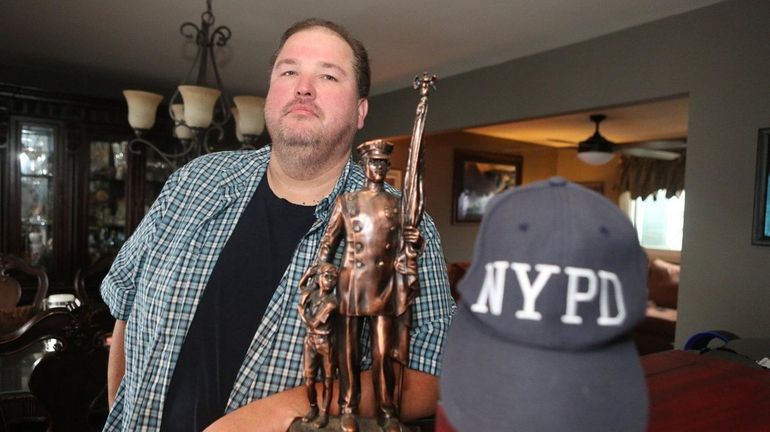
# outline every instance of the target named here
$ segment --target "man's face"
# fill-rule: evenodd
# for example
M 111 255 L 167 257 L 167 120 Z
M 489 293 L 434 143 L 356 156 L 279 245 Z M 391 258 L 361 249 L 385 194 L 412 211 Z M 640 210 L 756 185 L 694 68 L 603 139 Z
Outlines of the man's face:
M 270 86 L 266 99 L 265 116 L 268 129 L 276 145 L 311 147 L 320 152 L 342 145 L 349 146 L 357 129 L 363 126 L 369 102 L 358 97 L 357 82 L 353 64 L 353 52 L 349 45 L 335 33 L 325 28 L 315 27 L 295 33 L 288 39 L 279 53 L 271 73 Z
M 365 174 L 367 178 L 371 181 L 376 183 L 380 183 L 384 182 L 386 176 L 390 165 L 387 159 L 370 158 L 366 158 L 365 165 Z

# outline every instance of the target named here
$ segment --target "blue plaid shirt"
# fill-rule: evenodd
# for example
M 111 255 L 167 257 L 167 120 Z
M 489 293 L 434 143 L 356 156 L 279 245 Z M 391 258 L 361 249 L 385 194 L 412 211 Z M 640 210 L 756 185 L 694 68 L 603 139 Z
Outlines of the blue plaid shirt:
M 125 336 L 126 369 L 104 431 L 137 431 L 156 430 L 160 427 L 165 395 L 184 339 L 210 275 L 222 249 L 266 171 L 271 149 L 267 147 L 258 151 L 217 153 L 198 158 L 173 174 L 136 231 L 122 248 L 101 287 L 103 297 L 115 318 L 127 321 Z M 232 411 L 253 401 L 302 384 L 302 358 L 305 329 L 297 313 L 299 297 L 298 281 L 314 260 L 334 201 L 339 194 L 360 189 L 366 179 L 361 168 L 351 160 L 346 166 L 333 191 L 318 204 L 315 211 L 317 220 L 302 239 L 274 294 L 250 345 L 230 395 L 226 412 Z M 419 266 L 421 292 L 414 305 L 410 347 L 410 368 L 435 375 L 439 374 L 442 351 L 454 306 L 449 289 L 439 236 L 431 219 L 426 215 L 420 228 L 426 244 Z M 371 360 L 367 342 L 362 345 L 364 356 L 362 368 L 369 368 Z M 337 263 L 342 254 L 344 244 L 338 248 Z M 364 330 L 363 338 L 368 339 L 368 332 Z

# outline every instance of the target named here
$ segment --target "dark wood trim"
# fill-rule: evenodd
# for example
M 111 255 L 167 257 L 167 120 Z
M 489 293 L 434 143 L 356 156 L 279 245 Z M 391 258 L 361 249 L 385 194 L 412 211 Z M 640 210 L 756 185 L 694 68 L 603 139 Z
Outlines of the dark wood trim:
M 52 293 L 72 291 L 76 270 L 88 268 L 90 258 L 88 252 L 88 228 L 90 157 L 90 142 L 94 140 L 115 141 L 128 141 L 134 136 L 127 122 L 127 109 L 125 101 L 63 94 L 43 90 L 0 83 L 0 200 L 0 251 L 21 255 L 25 245 L 21 233 L 21 180 L 18 161 L 20 149 L 20 126 L 24 122 L 55 127 L 56 133 L 54 159 L 51 163 L 54 176 L 51 192 L 52 208 L 48 209 L 48 216 L 53 219 L 53 252 L 45 265 L 50 278 Z M 128 164 L 125 181 L 126 215 L 125 237 L 129 237 L 144 215 L 145 175 L 145 152 L 138 154 L 128 154 Z M 155 128 L 147 135 L 162 147 L 171 145 L 171 131 L 173 126 L 170 120 L 161 115 Z

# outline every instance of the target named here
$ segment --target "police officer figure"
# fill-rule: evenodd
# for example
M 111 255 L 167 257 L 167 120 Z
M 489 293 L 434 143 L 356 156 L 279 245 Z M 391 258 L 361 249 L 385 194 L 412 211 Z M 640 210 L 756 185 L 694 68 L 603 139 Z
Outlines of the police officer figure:
M 395 378 L 393 360 L 389 355 L 394 347 L 394 319 L 408 309 L 408 304 L 402 304 L 409 296 L 398 291 L 406 288 L 396 280 L 403 276 L 397 271 L 407 266 L 397 262 L 401 240 L 416 247 L 421 243 L 420 231 L 414 227 L 401 227 L 400 199 L 384 190 L 383 184 L 389 167 L 393 144 L 382 140 L 374 140 L 359 145 L 357 149 L 366 175 L 366 182 L 361 190 L 342 195 L 335 202 L 327 229 L 319 249 L 318 262 L 331 262 L 344 232 L 346 248 L 339 274 L 337 296 L 339 301 L 337 327 L 340 380 L 340 396 L 341 426 L 344 431 L 358 431 L 356 419 L 360 397 L 360 369 L 361 351 L 359 345 L 361 328 L 364 318 L 369 320 L 371 331 L 372 372 L 378 423 L 385 431 L 401 431 L 394 399 Z

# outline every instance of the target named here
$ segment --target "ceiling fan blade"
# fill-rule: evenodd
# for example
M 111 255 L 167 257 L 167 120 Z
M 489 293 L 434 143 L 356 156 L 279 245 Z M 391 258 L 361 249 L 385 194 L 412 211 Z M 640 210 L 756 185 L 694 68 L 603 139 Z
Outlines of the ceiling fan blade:
M 671 151 L 678 150 L 682 150 L 686 149 L 687 145 L 686 139 L 663 139 L 659 140 L 651 140 L 625 143 L 621 145 L 628 148 L 634 147 L 658 150 L 667 150 Z
M 674 160 L 681 157 L 681 153 L 674 151 L 661 150 L 643 147 L 630 147 L 626 148 L 620 145 L 617 151 L 626 155 L 638 157 L 649 158 L 664 160 Z

